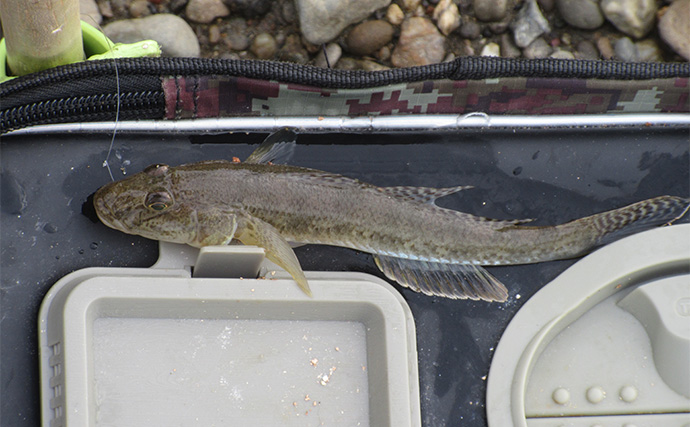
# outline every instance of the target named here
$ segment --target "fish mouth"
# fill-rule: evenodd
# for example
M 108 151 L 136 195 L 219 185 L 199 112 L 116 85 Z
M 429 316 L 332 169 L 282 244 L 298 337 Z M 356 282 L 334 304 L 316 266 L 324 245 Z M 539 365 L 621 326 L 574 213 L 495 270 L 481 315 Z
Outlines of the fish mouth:
M 118 219 L 114 211 L 106 200 L 105 196 L 102 192 L 102 190 L 106 190 L 107 185 L 95 193 L 93 200 L 93 204 L 97 215 L 100 221 L 107 226 L 119 230 L 127 230 L 126 225 L 122 221 Z

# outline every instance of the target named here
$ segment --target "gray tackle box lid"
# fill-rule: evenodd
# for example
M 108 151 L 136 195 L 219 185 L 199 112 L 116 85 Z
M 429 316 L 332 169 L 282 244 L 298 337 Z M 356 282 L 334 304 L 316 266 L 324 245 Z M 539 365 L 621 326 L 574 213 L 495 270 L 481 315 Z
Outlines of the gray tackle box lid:
M 161 243 L 159 261 L 151 268 L 85 268 L 60 279 L 46 295 L 39 316 L 42 418 L 43 426 L 119 425 L 124 426 L 174 425 L 332 425 L 421 426 L 415 329 L 412 313 L 399 292 L 385 282 L 368 274 L 340 272 L 306 273 L 314 297 L 307 297 L 287 274 L 263 258 L 263 249 L 243 246 L 210 247 L 199 250 L 185 246 Z
M 490 426 L 542 427 L 551 426 L 589 427 L 594 426 L 653 426 L 686 427 L 690 421 L 690 225 L 682 224 L 643 232 L 613 243 L 583 258 L 534 295 L 517 313 L 502 336 L 493 359 L 487 385 L 487 413 Z

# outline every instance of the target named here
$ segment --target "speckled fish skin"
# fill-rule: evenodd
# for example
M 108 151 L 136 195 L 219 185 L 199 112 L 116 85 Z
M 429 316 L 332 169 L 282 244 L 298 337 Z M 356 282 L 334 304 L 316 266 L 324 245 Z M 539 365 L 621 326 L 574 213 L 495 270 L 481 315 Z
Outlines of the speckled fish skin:
M 232 238 L 266 247 L 258 240 L 254 224 L 270 224 L 287 241 L 343 246 L 389 257 L 445 264 L 501 265 L 533 263 L 580 256 L 603 242 L 605 238 L 632 226 L 646 228 L 664 223 L 683 215 L 689 204 L 688 198 L 662 196 L 557 226 L 535 227 L 520 225 L 519 221 L 492 220 L 438 207 L 433 202 L 435 196 L 451 194 L 464 188 L 438 189 L 421 189 L 417 195 L 407 187 L 378 187 L 337 175 L 304 168 L 280 165 L 209 161 L 173 167 L 155 165 L 122 181 L 107 184 L 95 194 L 94 203 L 98 216 L 106 225 L 124 232 L 154 239 L 199 246 L 228 244 Z M 169 195 L 170 203 L 161 212 L 146 206 L 152 195 Z M 479 292 L 478 299 L 499 300 L 507 295 L 486 296 Z M 425 285 L 419 291 L 447 296 L 444 290 L 426 292 Z M 461 292 L 456 298 L 468 297 Z

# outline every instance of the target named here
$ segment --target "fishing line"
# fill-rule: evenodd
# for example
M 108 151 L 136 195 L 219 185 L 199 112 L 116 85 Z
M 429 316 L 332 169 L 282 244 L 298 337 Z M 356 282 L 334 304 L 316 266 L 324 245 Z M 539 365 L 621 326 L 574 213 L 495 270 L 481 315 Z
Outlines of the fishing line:
M 322 49 L 325 59 L 327 67 L 328 68 L 330 69 L 331 68 L 325 43 L 322 43 Z
M 117 132 L 117 126 L 119 122 L 120 104 L 120 88 L 119 73 L 116 60 L 113 58 L 116 80 L 116 94 L 117 98 L 116 109 L 115 121 L 114 125 L 111 139 L 108 151 L 105 159 L 102 166 L 106 167 L 111 179 L 111 181 L 115 181 L 108 161 L 113 149 L 116 136 Z
M 119 76 L 119 72 L 116 59 L 114 56 L 112 60 L 114 66 L 116 81 L 116 103 L 115 122 L 113 128 L 112 136 L 106 156 L 101 166 L 106 168 L 111 179 L 111 181 L 115 181 L 109 162 L 109 158 L 114 147 L 114 144 L 117 133 L 117 127 L 119 122 L 119 118 L 121 105 L 121 92 Z M 113 50 L 114 46 L 109 38 L 105 34 L 103 28 L 91 17 L 90 17 L 103 35 L 111 51 Z

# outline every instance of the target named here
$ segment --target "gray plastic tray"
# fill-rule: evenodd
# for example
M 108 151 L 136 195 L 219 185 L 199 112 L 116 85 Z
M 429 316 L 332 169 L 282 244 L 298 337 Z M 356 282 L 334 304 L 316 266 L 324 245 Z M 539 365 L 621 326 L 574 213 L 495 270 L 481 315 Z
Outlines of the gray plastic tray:
M 184 425 L 338 425 L 421 426 L 415 330 L 411 311 L 398 292 L 378 278 L 360 273 L 307 273 L 314 296 L 310 298 L 301 292 L 292 280 L 281 278 L 281 271 L 267 279 L 224 279 L 191 277 L 190 269 L 164 269 L 160 263 L 153 269 L 93 268 L 79 270 L 58 281 L 45 298 L 39 317 L 40 336 L 43 425 L 100 425 L 117 426 Z

